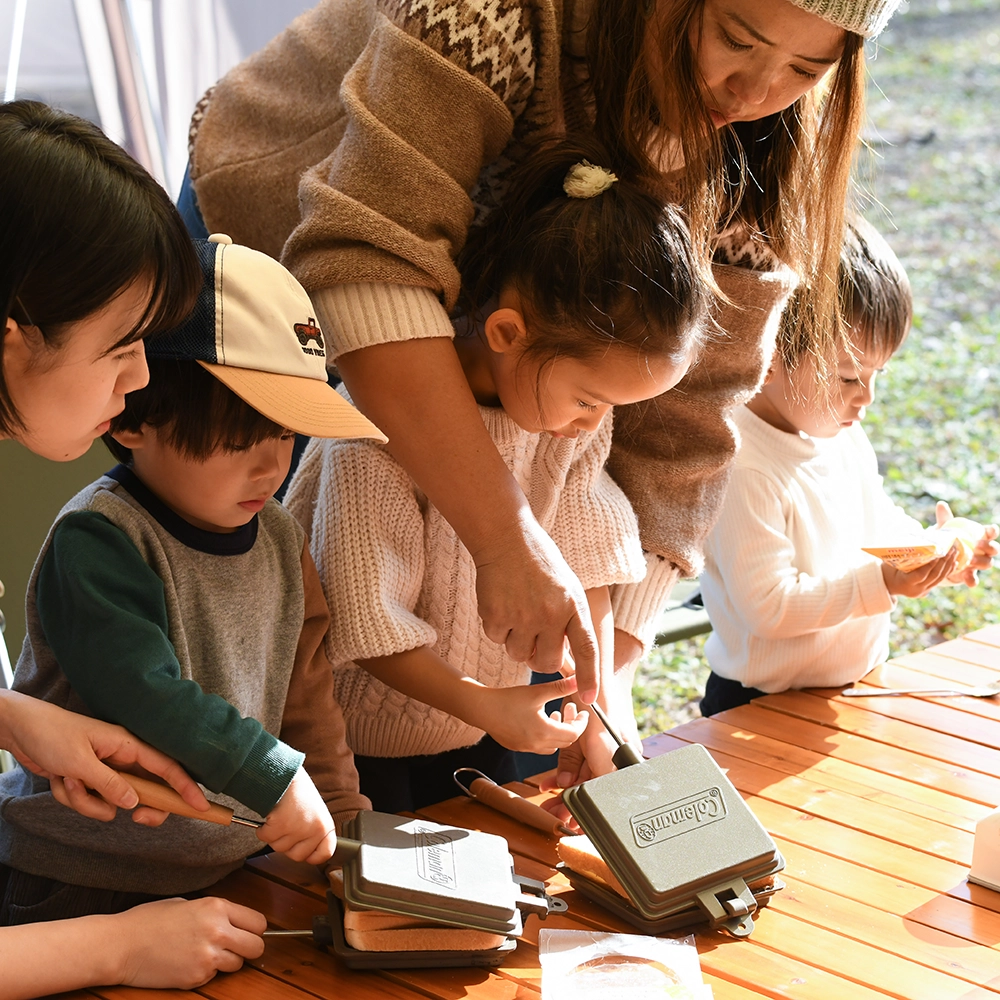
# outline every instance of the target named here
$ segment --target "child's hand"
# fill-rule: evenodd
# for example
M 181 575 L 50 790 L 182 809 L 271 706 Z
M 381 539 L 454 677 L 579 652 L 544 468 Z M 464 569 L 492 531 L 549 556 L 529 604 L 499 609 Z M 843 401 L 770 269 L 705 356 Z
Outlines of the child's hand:
M 300 767 L 282 797 L 266 818 L 265 824 L 257 830 L 257 837 L 278 852 L 286 854 L 291 860 L 320 865 L 331 857 L 336 846 L 336 835 L 333 820 L 326 805 L 306 771 Z
M 580 738 L 587 726 L 589 713 L 568 701 L 562 712 L 556 711 L 549 716 L 545 716 L 544 707 L 547 702 L 561 697 L 576 690 L 576 677 L 568 678 L 536 685 L 525 685 L 503 688 L 479 688 L 477 694 L 480 701 L 479 720 L 473 723 L 484 730 L 504 747 L 516 751 L 547 754 L 571 745 Z
M 123 953 L 116 982 L 137 987 L 193 989 L 206 983 L 219 971 L 233 972 L 241 967 L 245 958 L 258 958 L 263 952 L 264 944 L 260 936 L 266 928 L 266 918 L 256 911 L 220 898 L 207 897 L 195 900 L 169 899 L 148 903 L 106 918 L 115 929 L 105 936 L 106 947 L 122 947 Z
M 998 525 L 992 524 L 984 527 L 983 533 L 974 546 L 972 555 L 967 565 L 947 578 L 949 583 L 962 584 L 971 587 L 978 583 L 978 571 L 991 568 L 993 559 L 1000 553 L 1000 548 L 994 543 L 998 536 Z M 954 520 L 952 512 L 948 504 L 939 500 L 936 505 L 936 527 L 949 527 L 948 522 Z
M 884 581 L 888 592 L 893 596 L 923 597 L 934 588 L 947 580 L 956 570 L 958 562 L 958 549 L 953 546 L 947 553 L 907 573 L 901 571 L 883 562 L 881 568 Z
M 1000 529 L 996 523 L 985 527 L 983 534 L 974 547 L 972 558 L 965 569 L 949 578 L 950 582 L 963 583 L 970 588 L 978 583 L 978 571 L 992 568 L 993 560 L 1000 552 L 1000 547 L 996 542 Z

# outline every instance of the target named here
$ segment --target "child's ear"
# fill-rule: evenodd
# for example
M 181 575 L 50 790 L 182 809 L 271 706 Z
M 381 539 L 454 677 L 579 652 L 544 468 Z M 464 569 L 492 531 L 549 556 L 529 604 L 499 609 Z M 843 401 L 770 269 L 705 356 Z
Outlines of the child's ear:
M 138 430 L 122 430 L 112 431 L 111 434 L 115 441 L 123 447 L 133 451 L 143 448 L 148 439 L 148 429 L 146 425 L 141 425 Z
M 488 344 L 494 352 L 502 354 L 507 353 L 513 349 L 522 347 L 527 338 L 527 334 L 523 316 L 518 310 L 508 307 L 504 307 L 493 311 L 486 319 L 484 327 L 484 333 Z

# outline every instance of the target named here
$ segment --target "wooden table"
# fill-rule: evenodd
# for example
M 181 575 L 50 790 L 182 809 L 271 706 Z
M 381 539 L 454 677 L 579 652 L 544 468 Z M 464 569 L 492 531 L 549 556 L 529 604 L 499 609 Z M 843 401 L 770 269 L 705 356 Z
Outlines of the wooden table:
M 738 942 L 721 933 L 698 932 L 697 942 L 705 975 L 719 1000 L 758 996 L 822 1000 L 861 1000 L 887 996 L 911 1000 L 1000 997 L 1000 894 L 966 883 L 975 822 L 1000 802 L 1000 704 L 991 699 L 843 699 L 836 690 L 777 694 L 710 720 L 697 720 L 646 742 L 650 757 L 694 741 L 706 745 L 775 839 L 786 859 L 785 888 L 759 915 L 752 939 Z M 540 921 L 529 918 L 524 938 L 506 965 L 498 970 L 351 972 L 304 940 L 270 940 L 262 958 L 238 973 L 218 977 L 195 994 L 215 1000 L 304 1000 L 308 997 L 347 999 L 537 1000 L 541 982 L 536 944 Z M 425 810 L 429 819 L 488 830 L 508 837 L 520 873 L 545 878 L 569 901 L 569 913 L 545 926 L 632 930 L 571 890 L 552 870 L 554 842 L 469 800 L 453 800 Z M 222 882 L 214 891 L 264 911 L 275 928 L 308 927 L 313 915 L 324 911 L 323 888 L 308 868 L 275 857 L 254 861 Z M 943 679 L 975 685 L 1000 680 L 1000 626 L 991 626 L 961 639 L 897 659 L 871 673 L 865 683 L 897 687 L 936 685 Z M 113 988 L 71 994 L 74 999 L 154 1000 L 186 994 Z

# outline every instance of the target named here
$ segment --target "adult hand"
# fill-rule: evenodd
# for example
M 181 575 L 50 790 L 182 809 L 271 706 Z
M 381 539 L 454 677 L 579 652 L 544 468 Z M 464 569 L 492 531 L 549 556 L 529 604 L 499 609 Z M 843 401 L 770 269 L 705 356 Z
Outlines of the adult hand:
M 634 677 L 643 649 L 642 643 L 632 635 L 616 628 L 614 632 L 614 674 L 602 691 L 602 705 L 620 734 L 626 741 L 641 748 L 641 742 L 633 710 L 632 691 Z M 610 757 L 617 748 L 595 714 L 590 724 L 595 730 L 584 739 L 561 751 L 556 770 L 541 780 L 542 790 L 571 787 L 599 774 L 607 773 L 610 768 Z
M 265 824 L 256 831 L 256 836 L 275 850 L 294 860 L 320 865 L 332 856 L 336 846 L 336 834 L 333 820 L 327 806 L 305 769 L 300 767 L 282 797 L 266 818 Z
M 599 691 L 597 640 L 585 592 L 553 541 L 530 515 L 522 519 L 523 545 L 511 544 L 508 538 L 474 554 L 477 570 L 477 597 L 485 634 L 494 641 L 505 645 L 508 655 L 518 661 L 529 662 L 538 673 L 553 673 L 562 667 L 566 639 L 575 665 L 579 701 L 585 705 L 595 701 Z
M 14 692 L 0 690 L 0 742 L 26 769 L 49 779 L 53 795 L 59 802 L 91 818 L 107 821 L 113 818 L 117 808 L 135 809 L 139 796 L 113 768 L 157 775 L 174 788 L 192 808 L 207 810 L 209 805 L 201 789 L 177 762 L 142 742 L 125 729 L 65 710 L 49 703 Z M 142 806 L 133 812 L 133 819 L 145 825 L 157 825 L 166 814 Z
M 264 943 L 261 936 L 266 928 L 266 918 L 256 911 L 220 898 L 207 897 L 193 900 L 167 899 L 141 905 L 107 919 L 117 925 L 104 946 L 109 947 L 115 942 L 122 950 L 119 983 L 136 987 L 194 989 L 211 980 L 218 971 L 238 971 L 245 959 L 258 957 L 263 953 Z

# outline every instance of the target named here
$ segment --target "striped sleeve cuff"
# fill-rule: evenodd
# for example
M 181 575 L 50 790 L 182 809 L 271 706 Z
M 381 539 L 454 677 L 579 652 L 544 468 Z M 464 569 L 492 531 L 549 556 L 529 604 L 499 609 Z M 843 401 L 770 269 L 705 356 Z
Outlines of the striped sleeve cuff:
M 867 617 L 890 612 L 895 608 L 897 602 L 894 596 L 888 592 L 882 572 L 880 561 L 865 562 L 857 570 L 857 582 L 861 598 L 861 604 L 862 614 Z
M 442 337 L 453 338 L 454 331 L 445 309 L 436 295 L 429 288 L 381 283 L 347 283 L 316 290 L 310 294 L 321 325 L 331 346 L 328 362 L 345 353 L 384 343 Z
M 262 817 L 266 817 L 283 795 L 295 774 L 304 762 L 305 755 L 280 741 L 266 731 L 262 731 L 247 756 L 242 767 L 233 777 L 222 792 L 247 806 Z

